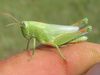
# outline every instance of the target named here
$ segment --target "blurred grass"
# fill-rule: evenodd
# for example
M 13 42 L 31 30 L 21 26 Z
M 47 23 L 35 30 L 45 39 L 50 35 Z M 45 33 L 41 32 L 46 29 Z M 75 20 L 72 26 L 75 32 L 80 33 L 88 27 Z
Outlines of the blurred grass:
M 67 0 L 25 0 L 27 1 L 23 0 L 0 0 L 0 59 L 2 59 L 9 56 L 17 53 L 22 51 L 26 48 L 27 40 L 22 36 L 21 31 L 19 26 L 13 26 L 5 27 L 7 24 L 17 22 L 8 16 L 2 15 L 2 13 L 8 13 L 12 15 L 20 21 L 20 22 L 25 20 L 30 21 L 30 20 L 35 21 L 33 20 L 37 21 L 49 23 L 58 24 L 72 24 L 86 17 L 89 19 L 89 24 L 93 26 L 93 31 L 87 35 L 90 38 L 87 41 L 100 44 L 100 39 L 99 41 L 100 35 L 100 17 L 99 18 L 100 10 L 100 0 Z M 32 43 L 31 41 L 30 48 L 32 48 Z

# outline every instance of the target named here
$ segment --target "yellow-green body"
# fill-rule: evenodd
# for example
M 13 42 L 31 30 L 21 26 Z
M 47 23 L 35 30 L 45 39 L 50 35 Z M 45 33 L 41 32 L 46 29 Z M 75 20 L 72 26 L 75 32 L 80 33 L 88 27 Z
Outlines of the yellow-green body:
M 33 54 L 31 58 L 29 60 L 34 57 L 34 52 L 36 45 L 35 47 L 36 40 L 43 44 L 53 46 L 57 48 L 62 58 L 68 61 L 62 54 L 59 48 L 60 47 L 64 47 L 72 43 L 76 42 L 83 41 L 87 40 L 87 37 L 82 35 L 89 33 L 92 29 L 92 25 L 91 27 L 90 25 L 85 28 L 84 28 L 80 30 L 81 27 L 88 23 L 88 19 L 86 18 L 85 18 L 78 22 L 69 26 L 63 25 L 49 24 L 33 21 L 25 21 L 19 22 L 17 19 L 10 15 L 5 13 L 2 13 L 11 17 L 19 23 L 13 23 L 8 25 L 11 25 L 16 24 L 20 26 L 21 28 L 22 33 L 23 35 L 28 41 L 26 50 L 28 49 L 30 40 L 33 38 Z
M 79 30 L 79 28 L 83 26 L 85 23 L 86 25 L 88 20 L 89 19 L 85 18 L 84 19 L 76 23 L 71 25 L 72 26 L 57 25 L 53 24 L 49 24 L 33 21 L 23 21 L 20 23 L 23 36 L 28 40 L 27 48 L 25 49 L 28 49 L 30 39 L 34 38 L 34 41 L 37 40 L 38 41 L 43 44 L 49 45 L 53 46 L 57 48 L 60 54 L 64 59 L 68 61 L 61 53 L 59 47 L 62 47 L 66 45 L 62 45 L 66 43 L 68 44 L 80 41 L 84 41 L 88 38 L 85 36 L 81 36 L 85 34 L 86 34 L 92 30 L 92 27 L 90 25 L 83 29 Z M 35 44 L 35 42 L 34 42 L 33 47 L 33 56 L 29 59 L 33 58 L 34 54 Z

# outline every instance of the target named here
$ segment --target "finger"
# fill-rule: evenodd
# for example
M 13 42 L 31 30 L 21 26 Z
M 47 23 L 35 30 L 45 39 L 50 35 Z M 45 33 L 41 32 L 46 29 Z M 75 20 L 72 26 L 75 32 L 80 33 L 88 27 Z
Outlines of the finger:
M 100 75 L 100 62 L 98 63 L 97 63 L 91 67 L 87 73 L 84 75 Z
M 34 58 L 30 61 L 27 60 L 31 57 L 32 50 L 30 51 L 25 51 L 10 57 L 6 59 L 0 61 L 0 67 L 3 67 L 1 68 L 0 69 L 0 73 L 3 75 L 3 74 L 12 75 L 14 74 L 23 75 L 33 74 L 38 75 L 67 75 L 65 74 L 70 75 L 79 75 L 85 72 L 95 63 L 100 61 L 100 55 L 99 51 L 100 47 L 99 47 L 100 45 L 91 43 L 84 42 L 80 42 L 80 43 L 73 44 L 73 45 L 61 48 L 60 49 L 62 53 L 69 61 L 69 63 L 68 63 L 62 59 L 58 52 L 56 48 L 49 46 L 44 46 L 44 45 L 37 47 L 36 51 L 35 49 L 35 54 Z
M 69 62 L 69 63 L 66 64 L 66 71 L 68 75 L 81 75 L 86 72 L 87 72 L 88 69 L 94 64 L 98 62 L 100 62 L 100 45 L 98 44 L 91 43 L 85 42 L 81 42 L 74 44 L 71 46 L 66 47 L 67 52 L 66 50 L 66 53 L 68 54 L 65 54 L 64 50 L 65 51 L 64 49 L 63 53 L 64 52 L 63 54 L 67 56 L 65 57 L 68 58 Z

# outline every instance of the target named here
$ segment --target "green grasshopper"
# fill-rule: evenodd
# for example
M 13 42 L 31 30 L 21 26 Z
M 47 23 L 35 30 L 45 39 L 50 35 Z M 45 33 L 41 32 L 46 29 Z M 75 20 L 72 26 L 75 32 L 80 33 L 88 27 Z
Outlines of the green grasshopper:
M 36 45 L 36 40 L 43 44 L 52 46 L 57 48 L 62 58 L 68 61 L 62 54 L 59 48 L 60 47 L 64 47 L 72 43 L 79 42 L 79 41 L 83 41 L 87 40 L 87 37 L 82 35 L 89 33 L 92 29 L 92 25 L 91 27 L 90 25 L 80 30 L 81 27 L 88 23 L 88 19 L 86 18 L 85 18 L 78 22 L 69 26 L 63 25 L 50 24 L 44 23 L 33 21 L 24 21 L 20 22 L 15 18 L 9 14 L 4 13 L 4 14 L 9 16 L 11 17 L 19 23 L 12 23 L 7 26 L 11 25 L 16 24 L 20 26 L 21 28 L 22 33 L 23 35 L 28 41 L 26 50 L 28 49 L 30 40 L 33 38 L 33 53 L 32 57 L 29 58 L 29 60 L 34 57 L 34 51 L 36 46 L 35 43 Z

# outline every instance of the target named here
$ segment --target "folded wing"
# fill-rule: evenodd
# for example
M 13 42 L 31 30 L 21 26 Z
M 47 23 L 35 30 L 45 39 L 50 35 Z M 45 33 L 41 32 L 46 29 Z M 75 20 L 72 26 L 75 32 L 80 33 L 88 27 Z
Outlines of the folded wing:
M 49 35 L 55 36 L 66 33 L 71 33 L 75 32 L 79 30 L 79 27 L 75 26 L 60 25 L 50 24 L 49 24 L 45 26 L 47 27 L 45 28 L 48 34 L 51 34 Z

